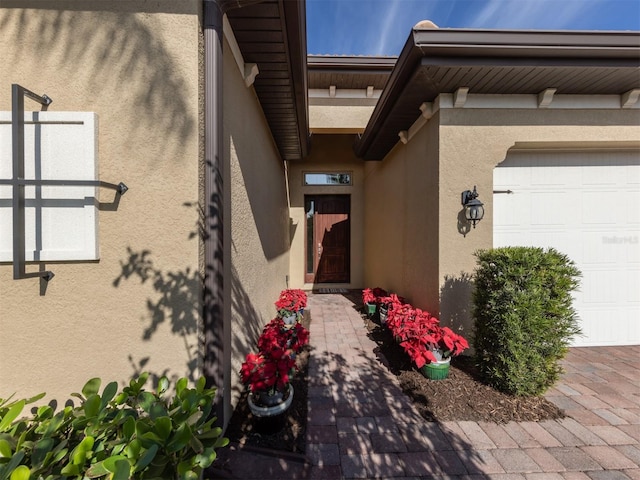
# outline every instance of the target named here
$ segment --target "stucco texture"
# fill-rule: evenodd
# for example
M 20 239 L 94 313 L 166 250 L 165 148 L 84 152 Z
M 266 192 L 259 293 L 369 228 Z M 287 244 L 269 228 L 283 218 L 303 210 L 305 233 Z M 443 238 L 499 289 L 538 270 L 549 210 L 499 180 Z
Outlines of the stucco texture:
M 590 144 L 610 144 L 610 148 L 615 148 L 616 144 L 640 140 L 639 115 L 637 111 L 613 110 L 520 110 L 448 109 L 441 115 L 440 146 L 441 193 L 440 200 L 440 230 L 441 234 L 439 280 L 441 287 L 441 314 L 443 319 L 454 321 L 467 331 L 472 327 L 469 308 L 472 290 L 469 276 L 474 270 L 476 263 L 473 253 L 478 249 L 491 248 L 493 244 L 493 169 L 506 159 L 509 150 L 515 147 L 516 143 L 536 143 L 554 145 L 559 149 L 564 144 L 576 148 L 589 148 Z M 456 220 L 462 210 L 460 194 L 463 190 L 472 189 L 475 184 L 480 195 L 480 200 L 485 204 L 485 218 L 465 236 L 458 231 Z
M 471 310 L 472 276 L 476 265 L 475 250 L 493 247 L 492 223 L 493 171 L 507 156 L 516 143 L 537 143 L 562 148 L 562 144 L 577 148 L 589 148 L 590 144 L 607 145 L 611 148 L 640 140 L 637 111 L 614 110 L 472 109 L 447 109 L 441 108 L 407 145 L 399 143 L 381 163 L 367 162 L 365 195 L 366 209 L 365 280 L 368 286 L 381 286 L 406 297 L 415 305 L 440 315 L 441 322 L 469 334 L 472 328 Z M 475 184 L 485 208 L 485 218 L 473 229 L 465 220 L 460 198 L 462 190 L 472 190 Z
M 125 182 L 130 189 L 119 202 L 99 211 L 99 262 L 67 262 L 45 265 L 57 275 L 42 291 L 39 279 L 13 280 L 11 264 L 0 264 L 0 398 L 15 392 L 20 396 L 46 391 L 48 399 L 64 400 L 92 377 L 125 382 L 142 370 L 172 378 L 199 376 L 198 332 L 200 324 L 201 297 L 198 230 L 198 181 L 200 157 L 199 87 L 199 57 L 200 21 L 198 1 L 119 2 L 47 1 L 3 2 L 0 11 L 0 63 L 11 67 L 0 70 L 0 110 L 11 110 L 10 87 L 15 82 L 39 94 L 46 93 L 54 100 L 48 111 L 95 111 L 99 119 L 98 148 L 99 179 L 109 182 Z M 100 202 L 112 203 L 114 191 L 101 189 Z M 39 104 L 26 99 L 26 110 L 39 110 Z M 39 265 L 28 265 L 27 271 L 36 271 Z
M 309 105 L 309 128 L 312 133 L 321 133 L 325 134 L 338 133 L 360 133 L 364 131 L 373 111 L 374 106 L 340 106 L 318 105 Z
M 320 134 L 312 136 L 310 154 L 303 161 L 289 162 L 288 177 L 290 197 L 291 235 L 290 282 L 292 287 L 309 289 L 335 286 L 354 288 L 362 288 L 364 284 L 364 213 L 366 203 L 364 197 L 364 162 L 356 157 L 352 148 L 354 136 L 347 134 Z M 305 195 L 350 195 L 350 282 L 342 284 L 321 284 L 305 283 L 305 214 L 304 207 Z M 352 176 L 352 186 L 305 186 L 303 176 L 305 172 L 350 172 Z
M 231 364 L 225 366 L 231 379 L 234 402 L 242 386 L 239 381 L 239 372 L 242 361 L 248 352 L 255 350 L 256 341 L 265 324 L 277 315 L 274 304 L 286 284 L 289 265 L 289 211 L 285 167 L 272 138 L 253 87 L 246 87 L 228 46 L 225 42 L 223 95 L 224 101 L 224 149 L 228 162 L 225 177 L 227 208 L 225 224 L 231 226 L 227 243 L 228 253 L 231 263 L 226 265 L 225 276 L 230 287 L 231 325 Z
M 438 311 L 437 290 L 438 255 L 439 177 L 438 153 L 439 147 L 437 114 L 416 135 L 408 144 L 398 144 L 382 162 L 366 162 L 365 173 L 366 182 L 365 195 L 366 208 L 365 223 L 366 238 L 365 247 L 365 279 L 368 288 L 381 287 L 405 297 L 414 304 L 434 314 Z

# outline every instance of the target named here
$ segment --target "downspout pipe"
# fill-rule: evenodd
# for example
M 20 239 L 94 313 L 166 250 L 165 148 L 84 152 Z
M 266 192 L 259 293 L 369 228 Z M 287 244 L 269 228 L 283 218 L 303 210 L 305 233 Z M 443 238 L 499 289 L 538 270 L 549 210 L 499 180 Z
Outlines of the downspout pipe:
M 223 16 L 228 10 L 258 3 L 264 0 L 203 0 L 204 60 L 204 107 L 205 113 L 204 124 L 204 194 L 205 230 L 203 234 L 205 271 L 203 294 L 204 359 L 203 366 L 203 374 L 207 380 L 207 386 L 217 388 L 216 409 L 216 416 L 226 428 L 231 415 L 231 379 L 230 375 L 231 347 L 231 321 L 229 300 L 225 302 L 227 286 L 224 271 L 225 263 L 230 261 L 225 254 L 225 223 L 223 213 L 225 204 L 223 178 L 224 171 L 223 104 L 222 90 L 223 78 Z

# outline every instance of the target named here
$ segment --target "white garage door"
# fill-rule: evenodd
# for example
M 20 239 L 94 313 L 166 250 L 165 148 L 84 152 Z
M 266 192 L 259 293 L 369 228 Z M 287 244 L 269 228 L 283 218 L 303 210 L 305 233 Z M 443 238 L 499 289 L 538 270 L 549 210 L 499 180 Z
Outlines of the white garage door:
M 494 246 L 525 246 L 552 247 L 569 256 L 582 272 L 580 291 L 574 295 L 574 305 L 578 313 L 583 335 L 574 339 L 573 346 L 617 345 L 640 344 L 640 151 L 574 152 L 517 151 L 509 153 L 508 158 L 494 170 Z M 504 190 L 512 190 L 513 194 L 499 193 Z

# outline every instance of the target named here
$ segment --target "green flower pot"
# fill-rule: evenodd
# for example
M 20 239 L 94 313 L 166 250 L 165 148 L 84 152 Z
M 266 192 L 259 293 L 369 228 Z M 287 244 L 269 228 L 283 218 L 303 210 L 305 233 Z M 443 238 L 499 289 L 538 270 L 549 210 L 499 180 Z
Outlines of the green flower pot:
M 366 303 L 365 306 L 365 311 L 368 317 L 371 318 L 373 317 L 376 312 L 377 305 L 374 303 Z
M 421 368 L 420 371 L 426 378 L 433 380 L 440 380 L 445 379 L 449 376 L 450 361 L 450 357 L 441 361 L 428 363 Z

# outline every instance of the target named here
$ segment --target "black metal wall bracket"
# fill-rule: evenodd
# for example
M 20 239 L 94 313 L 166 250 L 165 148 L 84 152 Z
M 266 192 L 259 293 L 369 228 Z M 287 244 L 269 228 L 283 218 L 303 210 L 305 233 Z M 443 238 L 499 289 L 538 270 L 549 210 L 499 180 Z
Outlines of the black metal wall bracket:
M 122 195 L 129 189 L 124 183 L 114 184 L 102 181 L 80 180 L 49 180 L 25 179 L 24 142 L 24 98 L 28 97 L 46 107 L 52 103 L 52 99 L 45 94 L 39 95 L 17 84 L 12 84 L 12 159 L 13 175 L 11 179 L 0 179 L 0 185 L 12 185 L 13 230 L 13 279 L 36 278 L 40 277 L 48 282 L 54 277 L 54 273 L 50 271 L 26 272 L 25 247 L 25 186 L 92 186 L 106 188 L 115 190 L 118 195 Z

